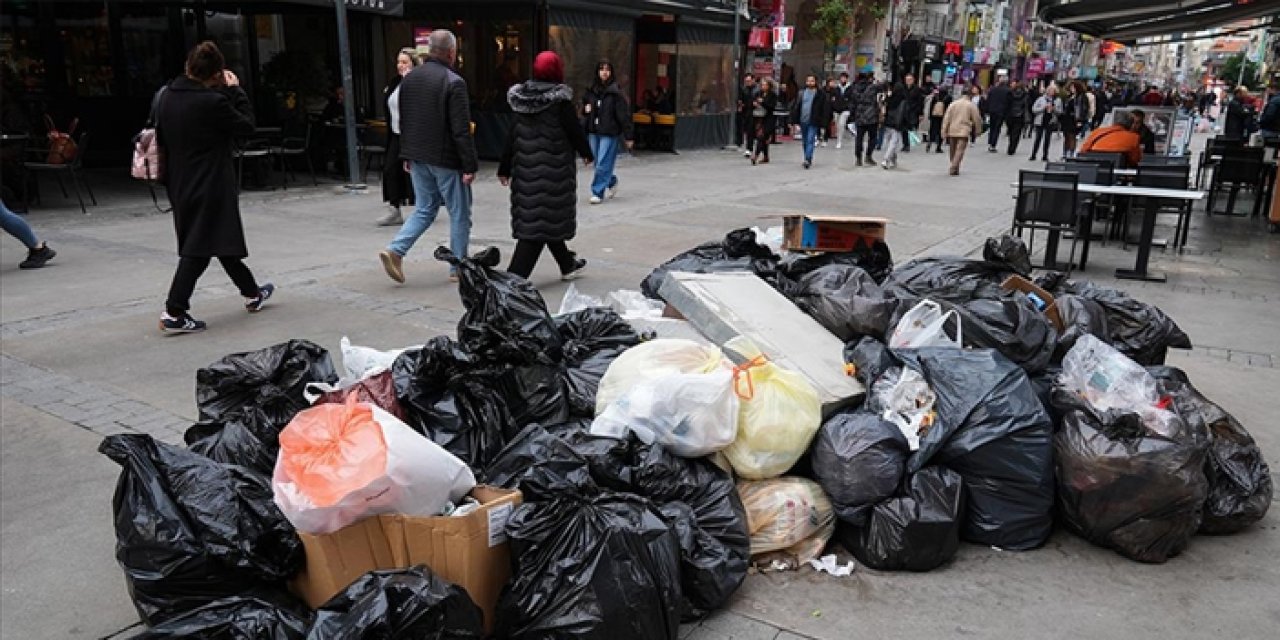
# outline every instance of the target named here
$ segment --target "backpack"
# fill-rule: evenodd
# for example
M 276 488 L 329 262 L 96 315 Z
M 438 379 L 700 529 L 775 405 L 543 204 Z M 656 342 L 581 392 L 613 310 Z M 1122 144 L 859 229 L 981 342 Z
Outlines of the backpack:
M 66 164 L 74 160 L 78 152 L 77 144 L 71 137 L 78 125 L 78 118 L 72 119 L 66 132 L 58 131 L 51 117 L 46 114 L 44 117 L 48 131 L 49 149 L 46 160 L 47 164 L 54 164 L 59 165 Z

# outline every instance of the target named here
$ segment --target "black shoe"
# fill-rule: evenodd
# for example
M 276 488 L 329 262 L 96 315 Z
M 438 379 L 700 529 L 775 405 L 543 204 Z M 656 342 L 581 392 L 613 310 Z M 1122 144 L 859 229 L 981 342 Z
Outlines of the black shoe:
M 265 283 L 260 287 L 258 296 L 246 299 L 245 306 L 246 310 L 251 313 L 255 313 L 261 310 L 265 303 L 272 295 L 275 289 L 273 283 Z
M 38 249 L 32 249 L 28 251 L 28 255 L 26 259 L 20 263 L 20 269 L 36 269 L 41 268 L 58 254 L 46 244 L 42 244 Z
M 575 259 L 574 266 L 572 270 L 561 275 L 561 281 L 570 281 L 575 280 L 580 277 L 584 271 L 587 264 L 587 260 L 578 258 L 580 259 Z
M 166 333 L 193 333 L 205 330 L 207 326 L 205 322 L 194 319 L 190 315 L 185 313 L 178 317 L 171 316 L 167 313 L 162 315 L 160 322 L 160 329 Z
M 803 162 L 803 168 L 808 169 L 811 167 L 811 161 L 807 160 Z
M 856 158 L 856 166 L 860 166 L 859 167 L 863 166 L 863 161 L 861 157 Z

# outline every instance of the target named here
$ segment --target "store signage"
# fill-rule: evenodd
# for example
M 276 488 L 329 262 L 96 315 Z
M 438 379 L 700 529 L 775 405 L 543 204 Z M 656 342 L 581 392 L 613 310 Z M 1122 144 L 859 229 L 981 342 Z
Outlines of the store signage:
M 1026 74 L 1037 76 L 1043 74 L 1045 70 L 1045 60 L 1040 58 L 1032 58 L 1027 61 L 1027 65 Z
M 773 27 L 773 43 L 775 51 L 786 51 L 792 48 L 793 39 L 795 28 L 788 26 Z
M 748 45 L 749 48 L 768 48 L 771 44 L 771 40 L 772 30 L 765 28 L 752 28 L 749 34 Z
M 405 0 L 345 0 L 345 6 L 350 10 L 376 13 L 381 15 L 398 16 L 403 15 Z M 332 8 L 334 4 L 332 0 L 293 0 L 300 3 Z
M 973 50 L 965 50 L 962 58 L 963 62 L 968 64 L 972 64 L 974 60 L 974 54 Z
M 924 60 L 936 60 L 938 57 L 939 46 L 935 43 L 926 42 L 924 45 Z

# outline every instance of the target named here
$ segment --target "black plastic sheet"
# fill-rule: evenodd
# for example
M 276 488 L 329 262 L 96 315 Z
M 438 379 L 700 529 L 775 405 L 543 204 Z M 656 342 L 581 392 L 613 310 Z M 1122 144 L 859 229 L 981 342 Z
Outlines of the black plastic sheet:
M 870 511 L 880 502 L 894 495 L 902 481 L 910 451 L 906 438 L 896 426 L 870 411 L 862 409 L 840 411 L 825 420 L 811 447 L 811 465 L 815 478 L 830 498 L 840 521 L 859 526 L 865 525 Z
M 920 572 L 932 570 L 948 562 L 958 550 L 964 498 L 962 477 L 957 473 L 942 466 L 930 466 L 909 476 L 899 494 L 875 505 L 865 526 L 856 526 L 843 521 L 837 526 L 836 539 L 863 564 L 873 569 L 887 571 L 903 570 Z
M 309 640 L 477 640 L 484 637 L 482 611 L 472 600 L 464 589 L 440 578 L 422 564 L 408 569 L 373 571 L 366 573 L 317 610 L 315 621 L 308 636 Z
M 300 411 L 311 405 L 305 398 L 306 385 L 313 382 L 337 383 L 338 377 L 327 350 L 307 340 L 290 340 L 260 350 L 229 355 L 196 372 L 196 396 L 200 421 L 225 421 L 241 413 L 252 419 L 260 417 L 278 432 Z M 249 408 L 259 410 L 254 413 L 247 412 Z
M 801 309 L 845 343 L 866 335 L 883 339 L 898 306 L 898 301 L 886 294 L 867 272 L 858 267 L 845 265 L 828 265 L 807 273 L 798 280 L 789 298 Z
M 863 269 L 878 283 L 883 283 L 893 269 L 893 264 L 890 249 L 884 241 L 877 240 L 868 244 L 863 242 L 849 252 L 824 252 L 811 254 L 791 252 L 784 255 L 777 266 L 778 275 L 784 278 L 798 280 L 806 274 L 823 267 L 835 265 L 853 266 Z
M 641 283 L 641 292 L 649 298 L 660 299 L 659 290 L 668 272 L 713 273 L 739 271 L 750 271 L 770 282 L 774 282 L 779 258 L 766 246 L 758 244 L 752 231 L 744 228 L 730 232 L 722 241 L 705 243 L 675 256 L 652 271 Z
M 117 559 L 125 573 L 130 594 L 142 619 L 151 625 L 257 586 L 279 586 L 302 566 L 302 544 L 291 525 L 275 505 L 268 479 L 239 466 L 222 464 L 182 448 L 154 441 L 150 436 L 131 434 L 106 437 L 98 450 L 123 467 L 113 499 Z
M 1105 311 L 1109 344 L 1141 365 L 1162 365 L 1168 348 L 1190 349 L 1192 345 L 1190 339 L 1173 320 L 1157 307 L 1138 300 L 1119 290 L 1083 281 L 1077 282 L 1068 280 L 1064 274 L 1054 272 L 1037 279 L 1037 284 L 1056 297 L 1066 294 L 1076 295 L 1097 302 Z
M 245 593 L 218 600 L 194 610 L 178 615 L 135 636 L 131 640 L 174 640 L 196 638 L 204 640 L 304 640 L 313 615 L 306 606 L 286 593 L 254 589 Z

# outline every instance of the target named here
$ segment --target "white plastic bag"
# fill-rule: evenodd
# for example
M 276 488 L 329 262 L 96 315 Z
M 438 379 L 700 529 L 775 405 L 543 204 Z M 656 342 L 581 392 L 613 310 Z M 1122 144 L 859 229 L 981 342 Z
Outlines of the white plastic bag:
M 963 344 L 961 319 L 955 310 L 944 312 L 939 304 L 926 298 L 916 305 L 903 316 L 890 337 L 889 347 L 896 348 L 947 347 L 961 348 Z M 946 332 L 947 319 L 954 319 L 955 335 L 953 340 Z
M 576 287 L 576 285 L 571 283 L 567 289 L 564 295 L 557 315 L 564 315 L 580 311 L 589 308 L 606 306 L 603 300 L 580 292 Z
M 797 564 L 803 564 L 819 556 L 834 532 L 836 520 L 832 504 L 819 485 L 807 479 L 796 477 L 784 477 L 768 480 L 739 482 L 737 488 L 746 510 L 751 556 L 784 550 L 796 556 Z
M 726 365 L 706 373 L 672 374 L 639 383 L 610 404 L 595 419 L 591 427 L 592 434 L 622 437 L 629 428 L 644 443 L 659 442 L 677 455 L 685 457 L 702 457 L 723 449 L 733 442 L 737 433 L 739 409 L 738 399 L 732 388 L 733 369 Z
M 906 436 L 911 452 L 919 449 L 921 438 L 932 425 L 936 417 L 933 410 L 936 400 L 936 396 L 920 373 L 908 367 L 902 367 L 889 370 L 874 383 L 871 392 L 871 406 L 875 411 L 879 411 L 884 419 L 894 424 Z
M 607 299 L 610 305 L 619 315 L 628 320 L 637 319 L 661 319 L 665 306 L 662 302 L 645 297 L 640 291 L 623 289 L 614 291 L 608 294 Z
M 723 451 L 738 475 L 747 479 L 764 479 L 778 476 L 790 469 L 805 452 L 821 424 L 821 402 L 812 384 L 802 375 L 772 363 L 749 340 L 739 337 L 726 343 L 725 348 L 739 354 L 746 362 L 735 367 L 734 390 L 740 399 L 740 407 L 737 439 Z
M 782 245 L 784 241 L 784 230 L 782 226 L 771 227 L 764 229 L 757 226 L 751 229 L 755 237 L 756 243 L 767 247 L 776 254 L 782 253 Z
M 598 416 L 610 404 L 639 383 L 658 379 L 673 374 L 685 374 L 706 373 L 728 366 L 722 353 L 717 347 L 683 339 L 655 339 L 628 349 L 612 362 L 601 380 L 597 395 L 596 412 Z
M 382 351 L 367 347 L 352 345 L 348 337 L 343 336 L 340 341 L 340 348 L 342 355 L 344 374 L 341 379 L 348 384 L 353 383 L 378 370 L 391 368 L 396 358 L 406 350 L 419 347 L 412 347 L 387 351 Z
M 274 501 L 298 531 L 315 534 L 331 533 L 373 515 L 388 513 L 424 516 L 438 515 L 451 503 L 457 503 L 475 487 L 475 477 L 465 463 L 382 409 L 372 405 L 353 401 L 346 404 L 322 404 L 298 413 L 280 435 L 280 449 L 272 479 Z
M 1159 407 L 1160 397 L 1156 381 L 1144 368 L 1114 348 L 1091 334 L 1080 337 L 1064 358 L 1062 372 L 1057 383 L 1080 396 L 1099 412 L 1114 410 L 1138 413 L 1147 429 L 1158 435 L 1172 437 L 1176 428 L 1176 415 Z

